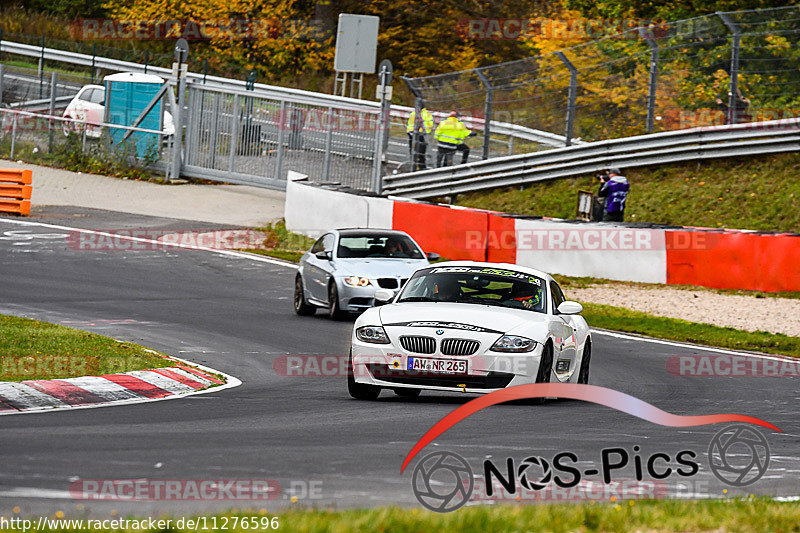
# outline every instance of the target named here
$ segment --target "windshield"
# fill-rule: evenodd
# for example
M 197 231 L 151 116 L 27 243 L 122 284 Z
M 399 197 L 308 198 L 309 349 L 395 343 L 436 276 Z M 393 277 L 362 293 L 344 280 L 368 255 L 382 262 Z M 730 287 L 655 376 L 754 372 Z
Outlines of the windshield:
M 422 253 L 409 237 L 402 235 L 349 235 L 340 237 L 337 253 L 337 257 L 342 258 L 390 258 L 413 259 L 423 259 L 424 257 Z
M 397 302 L 429 301 L 434 302 L 451 302 L 487 305 L 529 310 L 544 313 L 546 289 L 544 280 L 536 276 L 515 271 L 485 267 L 436 267 L 419 271 L 408 281 Z

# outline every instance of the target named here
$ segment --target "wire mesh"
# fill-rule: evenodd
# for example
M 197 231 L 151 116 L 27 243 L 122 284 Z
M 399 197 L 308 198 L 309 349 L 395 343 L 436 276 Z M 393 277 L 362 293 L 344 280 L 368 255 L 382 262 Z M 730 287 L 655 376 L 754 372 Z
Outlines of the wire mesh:
M 578 72 L 573 137 L 588 141 L 648 133 L 648 113 L 652 114 L 652 132 L 722 124 L 730 120 L 726 111 L 730 102 L 731 71 L 738 72 L 737 123 L 797 116 L 800 105 L 800 47 L 796 46 L 800 29 L 800 6 L 729 12 L 639 28 L 583 43 L 561 51 Z M 554 53 L 479 68 L 491 85 L 493 101 L 492 119 L 561 135 L 566 135 L 570 76 L 569 67 Z M 479 117 L 477 124 L 482 128 L 487 90 L 481 83 L 475 69 L 406 80 L 430 110 L 446 111 L 457 110 L 466 116 Z M 733 63 L 734 30 L 725 23 L 725 16 L 740 34 L 738 64 Z M 651 90 L 652 73 L 656 82 Z

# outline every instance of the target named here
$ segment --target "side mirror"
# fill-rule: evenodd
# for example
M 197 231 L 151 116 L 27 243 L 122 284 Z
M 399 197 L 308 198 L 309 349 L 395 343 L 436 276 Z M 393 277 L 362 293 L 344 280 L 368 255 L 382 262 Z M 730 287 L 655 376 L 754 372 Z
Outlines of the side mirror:
M 375 304 L 376 306 L 385 304 L 392 300 L 395 294 L 393 290 L 387 289 L 381 289 L 376 290 L 374 294 Z
M 315 255 L 318 259 L 331 261 L 331 252 L 329 251 L 320 251 L 315 253 Z
M 425 253 L 426 257 L 429 261 L 435 261 L 440 259 L 441 257 L 438 253 L 432 252 L 427 252 L 426 255 Z
M 583 311 L 583 307 L 580 303 L 572 301 L 563 301 L 557 308 L 558 313 L 568 315 L 579 314 Z

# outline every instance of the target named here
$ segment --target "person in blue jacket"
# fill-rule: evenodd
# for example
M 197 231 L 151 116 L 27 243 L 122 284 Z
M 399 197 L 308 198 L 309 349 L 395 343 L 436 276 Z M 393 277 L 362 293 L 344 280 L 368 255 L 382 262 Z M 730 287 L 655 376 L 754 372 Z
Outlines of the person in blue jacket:
M 601 183 L 598 196 L 605 197 L 603 221 L 613 221 L 622 222 L 624 218 L 624 213 L 626 200 L 630 187 L 628 180 L 623 176 L 618 168 L 611 168 L 606 175 L 600 176 Z

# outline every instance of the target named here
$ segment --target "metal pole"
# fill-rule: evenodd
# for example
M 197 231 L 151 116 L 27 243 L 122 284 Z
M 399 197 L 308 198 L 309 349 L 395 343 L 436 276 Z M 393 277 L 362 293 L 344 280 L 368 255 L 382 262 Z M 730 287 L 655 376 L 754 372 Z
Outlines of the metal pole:
M 732 41 L 729 95 L 728 124 L 736 124 L 738 121 L 738 110 L 736 106 L 737 102 L 738 92 L 739 53 L 741 36 L 738 25 L 734 23 L 726 13 L 722 12 L 717 12 L 717 14 L 723 22 L 733 34 Z
M 278 131 L 278 149 L 276 165 L 275 179 L 280 180 L 282 175 L 284 145 L 284 131 L 286 120 L 286 101 L 281 99 L 280 104 Z
M 39 99 L 43 99 L 43 82 L 44 84 L 43 77 L 44 62 L 45 44 L 45 37 L 46 36 L 42 35 L 41 40 L 41 53 L 38 67 L 40 80 L 39 93 Z
M 489 158 L 490 138 L 490 124 L 492 119 L 493 93 L 493 88 L 489 80 L 479 67 L 475 72 L 486 90 L 484 117 L 484 128 L 483 149 L 483 153 L 482 157 L 484 160 Z
M 50 88 L 49 116 L 53 117 L 55 113 L 56 93 L 57 75 L 56 71 L 51 73 Z M 52 154 L 54 137 L 53 127 L 54 123 L 51 117 L 49 120 L 48 152 Z
M 411 167 L 413 172 L 418 170 L 415 160 L 415 156 L 421 153 L 421 144 L 424 133 L 424 122 L 421 111 L 425 106 L 423 97 L 421 92 L 415 85 L 411 78 L 404 76 L 399 77 L 404 81 L 409 89 L 415 97 L 415 120 L 412 133 Z M 427 160 L 425 162 L 427 167 Z
M 238 148 L 239 116 L 239 96 L 235 94 L 233 96 L 232 114 L 231 129 L 231 139 L 229 145 L 230 152 L 229 157 L 229 171 L 234 172 L 235 156 Z
M 656 97 L 659 53 L 659 48 L 654 38 L 652 31 L 648 28 L 639 28 L 640 35 L 648 44 L 651 50 L 650 66 L 649 73 L 649 84 L 647 106 L 646 133 L 652 133 L 654 129 L 654 124 Z
M 330 173 L 331 155 L 332 146 L 333 128 L 334 123 L 333 119 L 334 115 L 333 107 L 328 107 L 328 122 L 326 126 L 325 152 L 323 168 L 323 182 L 328 181 Z
M 185 78 L 182 74 L 182 69 L 181 54 L 178 54 L 177 83 L 177 90 L 176 107 L 174 117 L 174 125 L 175 131 L 174 135 L 172 159 L 172 168 L 171 179 L 179 179 L 181 174 L 182 154 L 183 115 L 183 108 L 185 101 L 185 93 L 186 89 Z
M 94 84 L 95 76 L 96 51 L 96 43 L 92 43 L 92 53 L 91 74 L 91 83 Z
M 13 160 L 14 156 L 16 136 L 17 126 L 17 114 L 13 113 L 12 135 L 10 151 L 10 154 L 9 158 Z
M 3 100 L 3 91 L 4 71 L 4 65 L 0 64 L 0 104 L 2 104 Z
M 144 74 L 148 74 L 147 73 L 149 62 L 149 50 L 145 50 L 144 70 Z
M 206 59 L 204 59 L 204 67 L 203 80 L 203 84 L 206 84 L 206 80 L 208 71 L 208 60 Z
M 385 156 L 386 147 L 388 143 L 388 132 L 390 112 L 390 102 L 387 102 L 385 88 L 388 83 L 389 77 L 389 72 L 385 65 L 379 74 L 379 85 L 384 88 L 381 94 L 380 103 L 381 101 L 380 113 L 376 122 L 378 138 L 378 144 L 374 156 L 377 162 L 374 166 L 372 185 L 371 189 L 377 194 L 382 194 L 382 167 Z
M 562 62 L 568 69 L 570 73 L 570 83 L 568 95 L 568 101 L 566 121 L 565 146 L 570 146 L 573 134 L 576 102 L 577 84 L 577 70 L 571 62 L 566 57 L 563 52 L 558 51 L 556 54 Z

